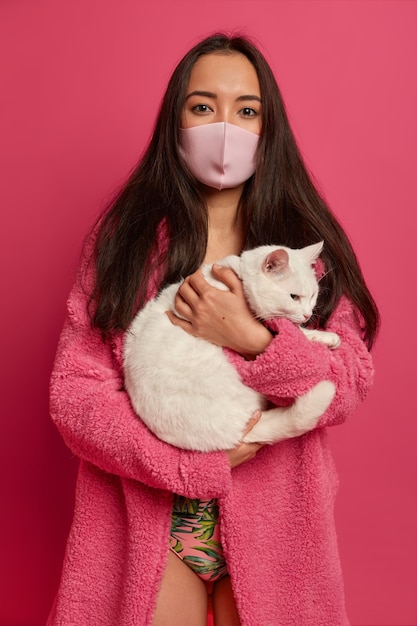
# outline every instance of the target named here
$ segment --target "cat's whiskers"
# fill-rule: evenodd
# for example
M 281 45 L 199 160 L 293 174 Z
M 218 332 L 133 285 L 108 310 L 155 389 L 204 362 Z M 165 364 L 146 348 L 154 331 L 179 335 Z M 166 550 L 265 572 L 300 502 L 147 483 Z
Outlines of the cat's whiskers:
M 322 279 L 330 273 L 334 271 L 334 269 L 335 268 L 331 267 L 320 276 L 317 281 L 319 284 L 322 280 Z

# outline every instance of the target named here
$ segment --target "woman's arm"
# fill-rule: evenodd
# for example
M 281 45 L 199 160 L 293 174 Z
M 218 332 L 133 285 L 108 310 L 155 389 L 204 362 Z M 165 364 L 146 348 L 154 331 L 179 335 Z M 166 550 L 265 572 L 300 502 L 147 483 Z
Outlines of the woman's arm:
M 336 395 L 329 408 L 319 421 L 319 426 L 335 425 L 343 422 L 358 406 L 368 393 L 373 381 L 374 370 L 371 356 L 362 338 L 362 330 L 352 305 L 346 298 L 342 298 L 330 319 L 326 329 L 337 333 L 341 340 L 340 346 L 335 350 L 308 340 L 296 326 L 287 320 L 282 319 L 274 321 L 274 329 L 277 334 L 265 351 L 257 357 L 255 361 L 247 361 L 235 352 L 228 351 L 228 356 L 237 369 L 244 383 L 270 398 L 274 403 L 279 404 L 281 398 L 295 398 L 305 393 L 321 380 L 330 380 L 336 384 Z
M 60 339 L 51 379 L 50 394 L 50 408 L 52 417 L 67 444 L 76 455 L 108 472 L 139 481 L 153 487 L 179 493 L 188 497 L 210 498 L 222 496 L 230 487 L 231 481 L 230 463 L 224 452 L 203 453 L 180 450 L 161 441 L 151 433 L 134 413 L 127 395 L 123 388 L 123 378 L 111 346 L 103 342 L 98 331 L 92 329 L 87 311 L 88 285 L 92 278 L 88 276 L 87 263 L 84 259 L 82 270 L 68 300 L 68 315 Z

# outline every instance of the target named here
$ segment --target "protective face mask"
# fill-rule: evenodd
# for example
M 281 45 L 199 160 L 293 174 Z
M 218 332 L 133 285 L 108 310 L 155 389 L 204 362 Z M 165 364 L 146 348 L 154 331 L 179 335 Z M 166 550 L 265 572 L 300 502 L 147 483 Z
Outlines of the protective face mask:
M 181 130 L 181 144 L 180 151 L 188 166 L 195 178 L 204 184 L 219 190 L 237 187 L 253 175 L 255 171 L 255 154 L 259 139 L 258 135 L 233 124 L 225 122 L 204 124 Z

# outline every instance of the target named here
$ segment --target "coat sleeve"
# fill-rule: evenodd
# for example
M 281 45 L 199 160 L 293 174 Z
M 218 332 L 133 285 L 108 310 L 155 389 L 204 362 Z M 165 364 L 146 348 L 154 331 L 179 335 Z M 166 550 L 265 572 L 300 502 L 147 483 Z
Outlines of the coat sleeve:
M 231 483 L 231 471 L 227 455 L 222 452 L 201 453 L 182 450 L 160 441 L 135 414 L 123 386 L 123 375 L 112 346 L 102 340 L 100 332 L 92 329 L 87 311 L 88 297 L 86 287 L 87 262 L 84 258 L 78 278 L 68 300 L 68 313 L 60 338 L 50 384 L 50 411 L 53 420 L 68 446 L 76 455 L 109 473 L 136 480 L 151 487 L 175 492 L 190 498 L 209 499 L 223 495 L 229 490 Z
M 359 316 L 348 299 L 343 297 L 328 322 L 326 330 L 335 332 L 340 336 L 341 344 L 336 350 L 331 350 L 325 346 L 307 339 L 297 326 L 285 319 L 281 319 L 273 321 L 273 330 L 277 333 L 266 350 L 253 361 L 247 361 L 235 352 L 228 350 L 228 356 L 237 369 L 244 383 L 267 397 L 276 405 L 288 404 L 288 399 L 293 399 L 305 393 L 321 380 L 329 380 L 335 383 L 337 391 L 334 400 L 319 422 L 318 426 L 328 426 L 342 423 L 358 406 L 366 396 L 372 384 L 374 371 L 371 356 L 364 342 Z

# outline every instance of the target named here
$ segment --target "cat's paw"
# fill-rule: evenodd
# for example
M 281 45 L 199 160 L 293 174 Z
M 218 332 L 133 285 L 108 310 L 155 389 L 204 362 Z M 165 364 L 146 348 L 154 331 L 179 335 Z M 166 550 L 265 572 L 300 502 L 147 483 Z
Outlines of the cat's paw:
M 331 349 L 335 349 L 339 347 L 341 342 L 340 338 L 337 334 L 333 332 L 323 331 L 325 335 L 325 339 L 324 343 Z
M 327 331 L 313 329 L 309 329 L 301 327 L 299 328 L 305 335 L 309 340 L 325 345 L 331 349 L 335 349 L 339 347 L 341 342 L 339 337 L 336 333 Z

